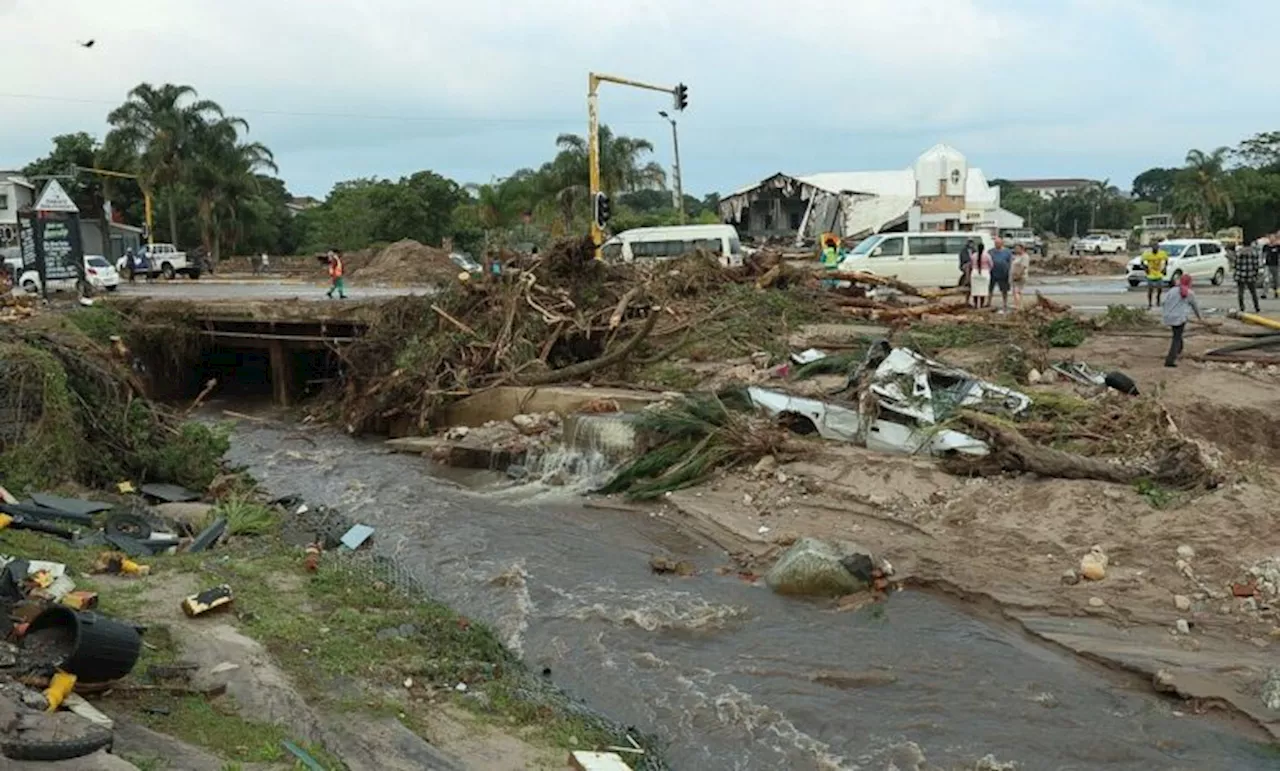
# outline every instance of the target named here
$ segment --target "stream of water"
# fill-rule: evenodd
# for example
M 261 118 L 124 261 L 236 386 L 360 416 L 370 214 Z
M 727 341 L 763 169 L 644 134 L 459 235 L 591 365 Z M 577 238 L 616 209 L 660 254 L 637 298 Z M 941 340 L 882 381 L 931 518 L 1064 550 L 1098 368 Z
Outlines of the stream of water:
M 309 503 L 329 505 L 377 529 L 375 547 L 414 573 L 436 598 L 493 626 L 535 669 L 550 667 L 555 683 L 608 716 L 668 740 L 667 761 L 673 769 L 915 769 L 915 744 L 933 767 L 970 769 L 987 754 L 1025 770 L 1134 771 L 1154 769 L 1276 769 L 1277 756 L 1215 722 L 1178 713 L 1181 704 L 1162 699 L 1006 628 L 966 615 L 958 606 L 921 593 L 899 592 L 885 605 L 849 613 L 784 598 L 714 569 L 729 562 L 721 550 L 679 532 L 658 516 L 586 508 L 576 499 L 530 486 L 497 494 L 469 490 L 432 475 L 427 460 L 386 453 L 379 444 L 312 430 L 302 442 L 297 431 L 266 425 L 242 425 L 233 436 L 231 462 L 246 466 L 273 494 L 301 494 Z M 695 561 L 701 572 L 690 579 L 652 575 L 648 556 L 660 552 Z

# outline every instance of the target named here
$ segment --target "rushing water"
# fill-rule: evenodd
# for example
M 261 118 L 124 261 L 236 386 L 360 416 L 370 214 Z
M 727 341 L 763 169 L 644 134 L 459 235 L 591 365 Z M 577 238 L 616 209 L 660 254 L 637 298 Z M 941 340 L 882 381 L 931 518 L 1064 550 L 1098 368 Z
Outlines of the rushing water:
M 775 596 L 766 589 L 714 571 L 728 561 L 720 550 L 682 534 L 660 517 L 587 508 L 562 493 L 535 492 L 530 488 L 482 494 L 432 476 L 427 460 L 386 453 L 378 443 L 357 441 L 336 433 L 309 432 L 307 443 L 287 428 L 243 426 L 234 434 L 231 461 L 247 466 L 269 490 L 332 506 L 377 529 L 376 549 L 394 556 L 439 598 L 467 615 L 485 619 L 535 668 L 550 667 L 554 682 L 600 711 L 670 741 L 667 759 L 674 769 L 916 769 L 916 744 L 933 768 L 970 768 L 987 754 L 1023 770 L 1275 769 L 1277 756 L 1205 719 L 1178 715 L 1178 703 L 1160 699 L 999 625 L 988 624 L 928 595 L 903 591 L 881 606 L 849 613 Z M 701 573 L 687 580 L 651 575 L 647 557 L 659 551 L 695 561 Z

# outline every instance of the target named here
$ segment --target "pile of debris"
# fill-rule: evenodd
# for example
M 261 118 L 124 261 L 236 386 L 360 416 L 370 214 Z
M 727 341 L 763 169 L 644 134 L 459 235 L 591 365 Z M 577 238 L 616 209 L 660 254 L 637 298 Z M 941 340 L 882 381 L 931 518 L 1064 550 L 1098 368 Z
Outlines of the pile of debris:
M 761 268 L 753 263 L 733 270 L 722 267 L 714 256 L 698 252 L 677 260 L 641 266 L 596 261 L 590 239 L 563 240 L 537 255 L 503 255 L 500 275 L 486 274 L 453 280 L 434 295 L 399 298 L 383 305 L 364 336 L 341 352 L 349 376 L 337 400 L 343 422 L 354 430 L 373 430 L 395 420 L 409 420 L 406 428 L 426 434 L 436 409 L 447 402 L 497 385 L 542 385 L 587 380 L 609 371 L 625 376 L 628 368 L 660 362 L 693 342 L 705 339 L 719 350 L 738 344 L 758 346 L 762 338 L 781 340 L 787 325 L 820 315 L 827 300 L 812 286 L 799 286 L 765 291 L 751 287 Z M 791 295 L 792 315 L 769 304 L 786 294 Z
M 1124 274 L 1127 270 L 1124 262 L 1102 257 L 1094 258 L 1083 256 L 1065 256 L 1061 254 L 1055 254 L 1051 256 L 1034 255 L 1031 260 L 1030 271 L 1032 275 L 1075 276 L 1114 276 Z
M 351 274 L 363 283 L 409 284 L 441 284 L 453 282 L 461 269 L 451 260 L 449 251 L 438 248 L 426 246 L 415 240 L 403 239 L 388 246 L 375 254 L 366 266 L 353 270 Z

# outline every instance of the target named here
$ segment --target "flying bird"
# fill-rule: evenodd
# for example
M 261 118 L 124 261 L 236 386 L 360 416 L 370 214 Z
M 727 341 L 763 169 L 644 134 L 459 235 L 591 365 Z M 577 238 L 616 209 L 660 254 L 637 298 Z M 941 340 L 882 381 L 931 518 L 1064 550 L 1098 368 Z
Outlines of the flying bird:
M 88 41 L 80 42 L 78 41 L 80 46 L 87 48 L 92 48 L 96 42 L 95 39 L 89 39 Z

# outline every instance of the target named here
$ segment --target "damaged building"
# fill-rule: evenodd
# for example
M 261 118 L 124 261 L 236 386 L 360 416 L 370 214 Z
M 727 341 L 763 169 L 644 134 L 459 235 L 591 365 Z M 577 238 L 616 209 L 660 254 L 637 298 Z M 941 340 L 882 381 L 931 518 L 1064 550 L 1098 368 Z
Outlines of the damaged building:
M 1000 188 L 989 183 L 980 168 L 970 167 L 964 155 L 955 149 L 940 143 L 919 156 L 912 165 L 902 170 L 822 173 L 795 177 L 780 172 L 756 184 L 725 196 L 720 203 L 720 215 L 725 222 L 735 225 L 742 236 L 751 240 L 788 239 L 800 244 L 816 242 L 823 233 L 833 233 L 850 240 L 885 231 L 920 231 L 993 230 L 1022 227 L 1024 219 L 1000 207 Z

